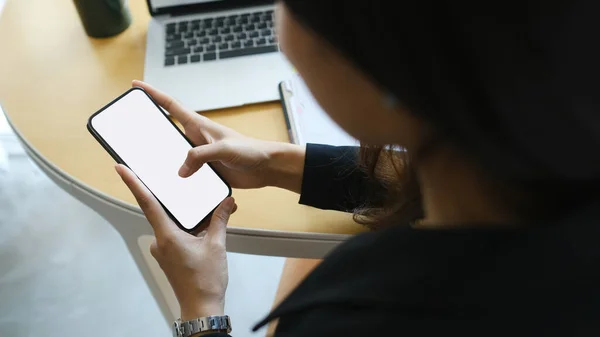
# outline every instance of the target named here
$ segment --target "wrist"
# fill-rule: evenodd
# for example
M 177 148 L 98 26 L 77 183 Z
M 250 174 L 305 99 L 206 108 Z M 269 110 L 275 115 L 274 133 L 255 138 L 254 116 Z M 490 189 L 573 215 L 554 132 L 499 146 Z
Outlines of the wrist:
M 218 302 L 212 303 L 193 304 L 189 305 L 181 306 L 181 320 L 186 321 L 198 318 L 210 316 L 224 316 L 224 304 L 223 300 Z
M 281 188 L 300 193 L 304 168 L 305 154 L 305 147 L 300 145 L 285 143 L 273 142 L 269 150 L 269 159 L 267 167 L 267 185 Z

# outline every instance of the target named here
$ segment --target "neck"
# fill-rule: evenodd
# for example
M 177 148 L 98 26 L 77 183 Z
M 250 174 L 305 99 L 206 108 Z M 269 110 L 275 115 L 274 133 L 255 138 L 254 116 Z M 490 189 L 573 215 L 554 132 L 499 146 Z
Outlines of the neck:
M 498 200 L 494 190 L 494 185 L 488 176 L 479 170 L 477 166 L 454 151 L 448 150 L 441 150 L 418 163 L 416 169 L 420 182 L 425 218 L 419 223 L 420 227 L 438 228 L 474 226 L 492 226 L 516 224 L 518 220 L 512 212 L 506 210 Z

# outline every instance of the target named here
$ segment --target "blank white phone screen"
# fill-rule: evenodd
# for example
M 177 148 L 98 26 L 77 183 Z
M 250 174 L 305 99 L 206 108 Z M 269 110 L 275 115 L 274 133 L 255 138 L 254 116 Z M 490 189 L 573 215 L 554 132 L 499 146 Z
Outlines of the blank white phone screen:
M 93 128 L 181 224 L 185 229 L 192 229 L 222 201 L 229 195 L 229 188 L 209 165 L 203 165 L 192 177 L 184 178 L 178 177 L 178 170 L 185 160 L 191 146 L 171 124 L 142 90 L 134 89 L 91 119 L 91 124 Z

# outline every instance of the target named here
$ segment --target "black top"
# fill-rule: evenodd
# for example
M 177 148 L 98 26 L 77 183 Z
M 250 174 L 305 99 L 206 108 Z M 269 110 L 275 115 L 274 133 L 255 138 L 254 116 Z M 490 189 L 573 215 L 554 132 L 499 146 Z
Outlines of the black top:
M 275 337 L 310 336 L 433 336 L 466 334 L 516 336 L 600 336 L 600 199 L 553 223 L 535 223 L 524 229 L 490 229 L 484 228 L 434 230 L 416 229 L 405 223 L 374 232 L 357 235 L 340 245 L 266 318 L 258 324 L 257 329 L 275 318 L 280 318 Z M 363 173 L 354 169 L 357 152 L 350 148 L 339 148 L 320 145 L 308 145 L 300 203 L 326 209 L 350 210 L 356 201 L 361 202 L 359 195 L 361 189 L 367 188 Z

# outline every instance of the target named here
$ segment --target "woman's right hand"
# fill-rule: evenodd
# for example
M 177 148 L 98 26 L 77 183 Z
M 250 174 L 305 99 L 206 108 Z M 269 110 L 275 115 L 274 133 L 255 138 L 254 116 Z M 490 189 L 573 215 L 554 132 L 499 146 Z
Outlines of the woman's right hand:
M 161 106 L 180 122 L 184 129 L 186 135 L 196 147 L 190 150 L 185 161 L 178 172 L 181 177 L 189 177 L 203 165 L 209 162 L 233 188 L 258 188 L 266 186 L 276 186 L 300 192 L 305 153 L 304 148 L 293 144 L 266 141 L 250 138 L 183 107 L 176 100 L 146 83 L 139 81 L 133 81 L 133 86 L 142 88 Z

